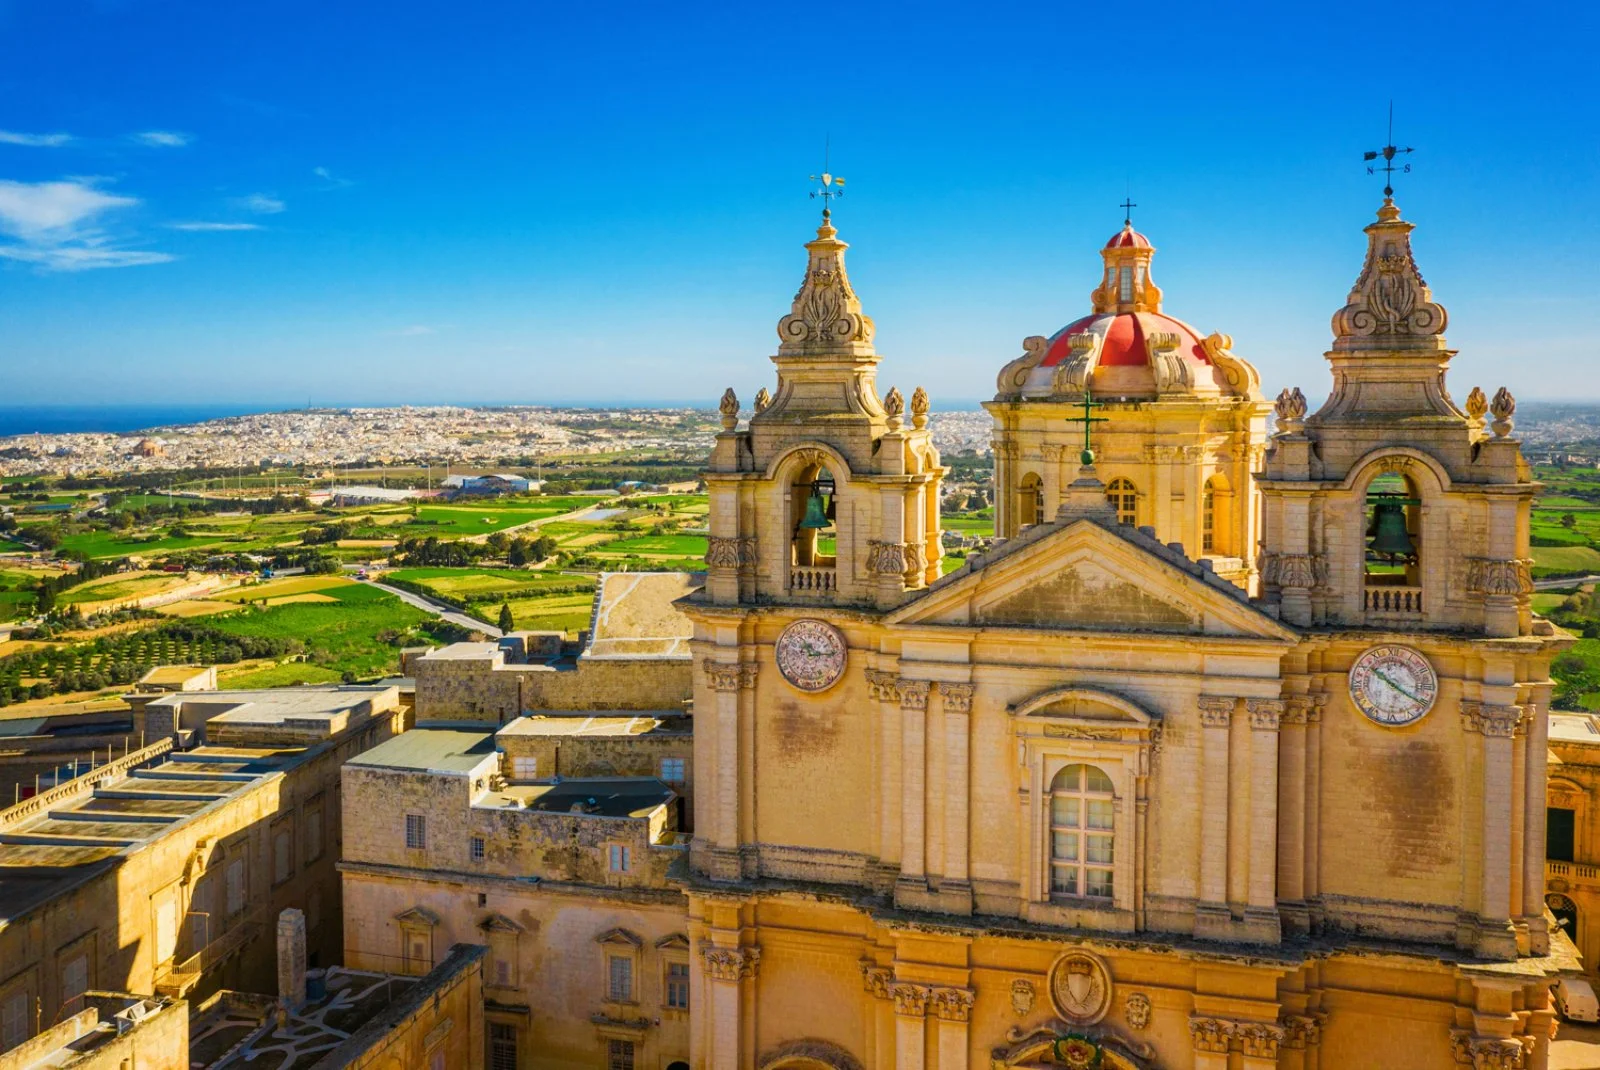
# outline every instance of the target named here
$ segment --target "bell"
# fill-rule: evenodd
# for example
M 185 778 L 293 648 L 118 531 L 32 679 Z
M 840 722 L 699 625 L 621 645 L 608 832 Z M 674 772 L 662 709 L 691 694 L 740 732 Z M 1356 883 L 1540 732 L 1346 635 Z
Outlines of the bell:
M 805 514 L 797 526 L 802 529 L 824 529 L 830 525 L 826 515 L 824 501 L 819 491 L 814 487 L 807 501 Z
M 1374 508 L 1374 519 L 1371 527 L 1372 535 L 1368 548 L 1374 553 L 1388 557 L 1391 562 L 1398 558 L 1412 558 L 1415 554 L 1415 547 L 1408 531 L 1404 506 L 1394 502 L 1380 502 Z

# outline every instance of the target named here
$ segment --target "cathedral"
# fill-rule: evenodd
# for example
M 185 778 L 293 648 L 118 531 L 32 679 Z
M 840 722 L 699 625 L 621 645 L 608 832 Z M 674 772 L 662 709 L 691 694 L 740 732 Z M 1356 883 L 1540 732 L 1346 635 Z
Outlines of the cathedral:
M 1530 612 L 1529 516 L 1537 485 L 1512 433 L 1515 402 L 1506 390 L 1451 396 L 1445 313 L 1418 271 L 1408 223 L 1388 196 L 1369 225 L 1360 273 L 1332 322 L 1327 399 L 1314 409 L 1299 387 L 1265 399 L 1259 374 L 1225 334 L 1175 318 L 1153 276 L 1154 244 L 1126 223 L 1083 269 L 1090 300 L 999 368 L 992 413 L 997 540 L 954 572 L 941 575 L 941 459 L 930 438 L 926 391 L 880 393 L 873 324 L 846 275 L 845 246 L 825 210 L 792 309 L 779 321 L 775 388 L 759 390 L 747 423 L 731 389 L 707 472 L 711 534 L 704 587 L 676 603 L 693 624 L 693 837 L 679 874 L 693 959 L 688 1065 L 707 1070 L 968 1070 L 1015 1067 L 1197 1070 L 1542 1069 L 1554 1023 L 1546 985 L 1576 964 L 1571 942 L 1548 925 L 1543 886 L 1549 661 L 1572 640 Z

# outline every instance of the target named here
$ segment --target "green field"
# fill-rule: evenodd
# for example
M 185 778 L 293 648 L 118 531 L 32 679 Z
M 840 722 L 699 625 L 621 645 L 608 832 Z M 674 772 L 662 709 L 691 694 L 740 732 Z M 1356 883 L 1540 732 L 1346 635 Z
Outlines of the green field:
M 558 630 L 571 634 L 588 627 L 591 618 L 593 599 L 592 593 L 517 599 L 508 603 L 512 610 L 516 628 L 520 630 Z
M 1589 546 L 1536 547 L 1531 550 L 1534 562 L 1533 571 L 1535 577 L 1582 573 L 1588 571 L 1600 572 L 1600 552 Z
M 134 573 L 107 577 L 69 588 L 59 596 L 58 601 L 65 605 L 72 605 L 113 601 L 146 596 L 181 585 L 187 580 L 183 574 L 158 573 Z
M 707 550 L 708 541 L 705 536 L 676 534 L 657 534 L 626 537 L 606 544 L 603 549 L 606 554 L 657 554 L 703 558 Z
M 404 568 L 387 574 L 388 578 L 416 583 L 442 594 L 466 600 L 488 596 L 497 596 L 513 599 L 526 597 L 552 587 L 568 587 L 579 585 L 593 590 L 593 580 L 585 576 L 511 569 L 471 568 Z
M 399 654 L 394 646 L 378 638 L 379 634 L 404 633 L 429 619 L 428 615 L 377 589 L 359 584 L 322 591 L 338 600 L 331 603 L 292 603 L 263 608 L 250 606 L 242 612 L 209 620 L 207 624 L 228 635 L 299 639 L 307 644 L 313 665 L 338 675 L 348 671 L 358 677 L 368 677 L 396 670 Z

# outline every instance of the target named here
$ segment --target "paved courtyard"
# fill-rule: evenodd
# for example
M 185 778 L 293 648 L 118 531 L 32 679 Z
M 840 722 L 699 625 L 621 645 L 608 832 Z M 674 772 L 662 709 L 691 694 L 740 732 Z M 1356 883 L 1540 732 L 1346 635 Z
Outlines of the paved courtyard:
M 1556 1041 L 1551 1044 L 1549 1070 L 1600 1070 L 1600 1025 L 1561 1022 Z

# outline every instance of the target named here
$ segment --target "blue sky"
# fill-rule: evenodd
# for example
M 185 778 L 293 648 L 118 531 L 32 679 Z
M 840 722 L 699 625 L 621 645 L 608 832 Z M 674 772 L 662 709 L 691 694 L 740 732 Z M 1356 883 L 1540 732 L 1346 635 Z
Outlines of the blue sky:
M 1170 313 L 1233 337 L 1273 391 L 1293 383 L 1324 396 L 1329 319 L 1354 279 L 1382 182 L 1364 175 L 1360 152 L 1383 144 L 1386 105 L 1395 99 L 1397 140 L 1418 147 L 1398 187 L 1424 273 L 1451 315 L 1454 391 L 1507 384 L 1522 397 L 1600 397 L 1597 74 L 1560 43 L 1592 40 L 1599 20 L 1592 5 L 1541 8 L 1536 28 L 1491 5 L 737 5 L 97 0 L 0 0 L 0 404 L 510 402 L 697 400 L 710 405 L 729 383 L 745 398 L 770 381 L 775 322 L 789 307 L 817 210 L 805 193 L 831 136 L 834 169 L 850 181 L 837 215 L 857 290 L 878 326 L 882 386 L 926 384 L 938 402 L 984 398 L 1026 334 L 1048 334 L 1087 311 L 1101 244 L 1122 221 L 1118 204 L 1130 188 Z

